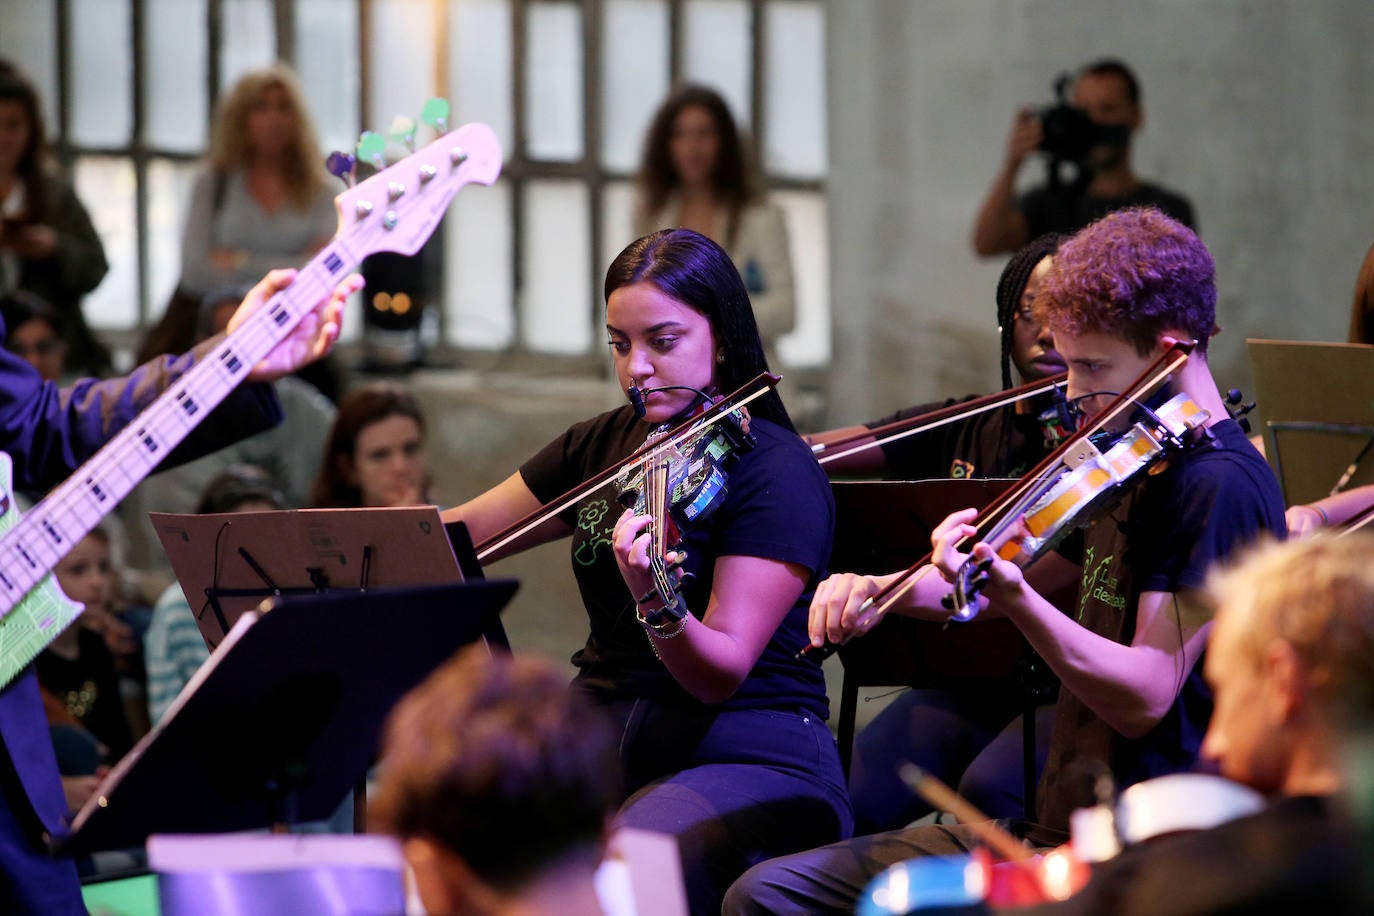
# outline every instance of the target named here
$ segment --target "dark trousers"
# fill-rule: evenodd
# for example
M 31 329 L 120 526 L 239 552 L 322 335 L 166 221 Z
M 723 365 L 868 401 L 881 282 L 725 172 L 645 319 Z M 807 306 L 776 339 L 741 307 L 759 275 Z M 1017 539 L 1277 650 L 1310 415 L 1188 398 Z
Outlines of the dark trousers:
M 860 837 L 773 860 L 751 868 L 730 887 L 722 907 L 723 916 L 770 914 L 852 913 L 866 886 L 888 867 L 908 860 L 928 856 L 945 856 L 966 853 L 983 843 L 966 825 L 936 825 L 915 827 Z M 1032 825 L 1017 825 L 1017 831 L 1035 848 L 1050 848 L 1063 843 L 1067 836 Z
M 811 713 L 782 710 L 724 710 L 695 706 L 665 705 L 642 699 L 602 705 L 618 725 L 627 796 L 619 812 L 619 824 L 674 835 L 679 845 L 689 906 L 693 914 L 717 914 L 726 889 L 746 868 L 771 858 L 850 836 L 853 818 L 833 738 L 823 720 Z
M 897 776 L 901 764 L 910 761 L 954 788 L 968 801 L 991 818 L 1019 818 L 1025 816 L 1022 696 L 1011 690 L 917 689 L 904 692 L 875 717 L 856 737 L 849 784 L 855 812 L 855 833 L 862 834 L 898 829 L 928 814 L 932 809 Z M 1035 778 L 1045 762 L 1053 719 L 1053 704 L 1036 708 Z

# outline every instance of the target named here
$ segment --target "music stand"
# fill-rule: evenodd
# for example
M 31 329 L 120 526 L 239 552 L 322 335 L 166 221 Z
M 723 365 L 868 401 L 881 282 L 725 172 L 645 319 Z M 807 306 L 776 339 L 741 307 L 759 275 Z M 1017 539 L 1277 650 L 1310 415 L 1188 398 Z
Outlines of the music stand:
M 156 727 L 119 762 L 77 814 L 69 834 L 52 840 L 55 851 L 75 853 L 139 845 L 152 833 L 209 833 L 261 828 L 326 818 L 372 765 L 384 719 L 398 699 L 464 645 L 476 640 L 518 588 L 514 579 L 395 589 L 374 589 L 272 599 L 267 610 L 245 612 Z
M 837 739 L 844 771 L 850 771 L 859 686 L 964 687 L 974 682 L 1016 692 L 1023 700 L 1023 788 L 1028 819 L 1033 817 L 1036 782 L 1035 759 L 1035 710 L 1046 699 L 1048 676 L 1017 628 L 1009 620 L 977 618 L 966 624 L 943 624 L 892 614 L 863 637 L 849 641 L 838 651 L 844 668 Z M 830 571 L 884 574 L 903 569 L 931 551 L 930 533 L 948 515 L 963 508 L 987 506 L 1016 482 L 1008 479 L 932 479 L 915 481 L 832 481 L 836 507 L 836 524 Z M 1074 598 L 1072 593 L 1045 596 L 1058 607 Z
M 390 508 L 290 510 L 201 515 L 150 513 L 151 520 L 208 646 L 213 650 L 243 612 L 257 607 L 264 598 L 317 593 L 332 590 L 443 584 L 462 581 L 463 577 L 436 506 Z
M 1266 457 L 1280 481 L 1286 505 L 1309 503 L 1326 496 L 1354 462 L 1356 472 L 1344 483 L 1347 488 L 1374 482 L 1374 460 L 1359 462 L 1365 448 L 1374 438 L 1374 345 L 1247 339 L 1258 412 L 1262 418 Z

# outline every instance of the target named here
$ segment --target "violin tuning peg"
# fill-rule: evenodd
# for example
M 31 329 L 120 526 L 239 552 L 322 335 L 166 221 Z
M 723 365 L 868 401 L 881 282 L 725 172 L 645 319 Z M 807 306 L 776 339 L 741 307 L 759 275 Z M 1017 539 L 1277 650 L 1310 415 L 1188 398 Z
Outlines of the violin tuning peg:
M 346 187 L 353 187 L 357 159 L 352 155 L 341 151 L 332 151 L 326 159 L 326 168 L 328 172 L 343 181 Z
M 439 97 L 428 99 L 422 108 L 420 120 L 440 134 L 447 133 L 448 129 L 448 120 L 451 110 L 448 101 Z
M 369 163 L 380 171 L 385 168 L 384 154 L 386 142 L 384 137 L 377 133 L 370 131 L 366 131 L 361 134 L 355 149 L 358 159 Z
M 414 142 L 417 125 L 415 119 L 407 116 L 397 116 L 393 121 L 387 134 L 393 141 L 403 144 L 410 152 L 416 151 Z

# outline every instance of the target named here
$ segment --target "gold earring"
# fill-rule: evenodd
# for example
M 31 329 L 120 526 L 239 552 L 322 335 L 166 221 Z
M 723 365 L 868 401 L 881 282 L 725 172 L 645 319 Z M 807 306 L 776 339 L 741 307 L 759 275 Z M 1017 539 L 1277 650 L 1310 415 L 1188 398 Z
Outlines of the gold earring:
M 722 364 L 725 360 L 725 355 L 723 350 L 719 350 L 716 355 L 715 360 L 717 364 Z

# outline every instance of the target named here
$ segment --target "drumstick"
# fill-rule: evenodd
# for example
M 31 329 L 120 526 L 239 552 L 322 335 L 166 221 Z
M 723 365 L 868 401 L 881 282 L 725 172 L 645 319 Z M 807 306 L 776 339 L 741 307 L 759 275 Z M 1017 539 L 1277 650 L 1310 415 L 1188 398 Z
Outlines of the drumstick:
M 954 815 L 962 823 L 966 825 L 985 843 L 1005 859 L 1011 861 L 1023 861 L 1033 858 L 1033 853 L 1015 838 L 940 780 L 913 763 L 907 762 L 900 767 L 899 776 L 910 788 L 934 807 Z

